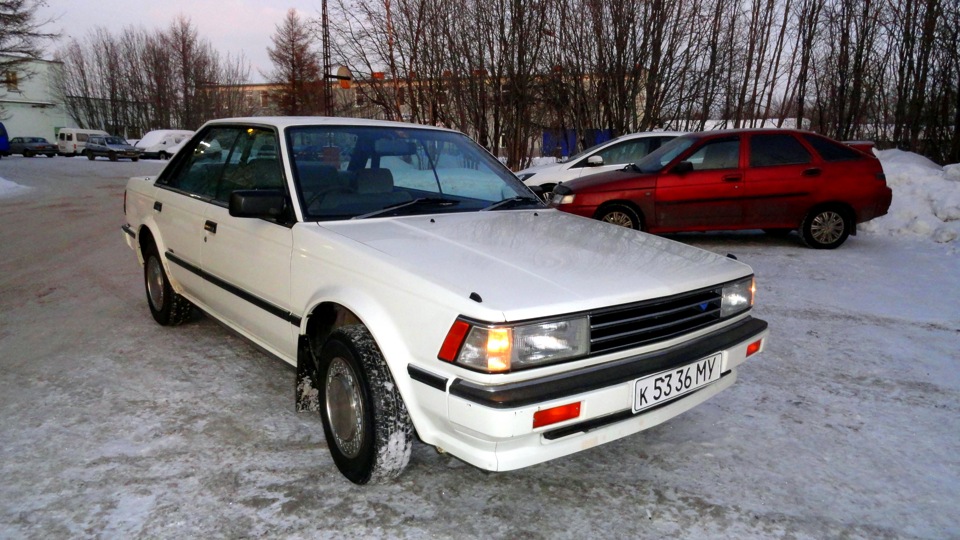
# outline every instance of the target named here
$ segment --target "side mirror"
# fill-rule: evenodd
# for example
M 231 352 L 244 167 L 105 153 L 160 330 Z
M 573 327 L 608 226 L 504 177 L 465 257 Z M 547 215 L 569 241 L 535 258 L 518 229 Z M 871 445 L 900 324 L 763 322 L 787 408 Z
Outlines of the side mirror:
M 285 198 L 282 190 L 238 190 L 232 192 L 229 201 L 229 212 L 231 216 L 245 218 L 274 218 L 279 216 L 283 213 L 285 205 Z
M 587 166 L 594 167 L 598 166 L 602 166 L 604 163 L 603 157 L 598 155 L 592 155 L 587 160 Z
M 680 175 L 692 172 L 694 168 L 692 163 L 688 161 L 682 161 L 672 168 L 672 172 Z

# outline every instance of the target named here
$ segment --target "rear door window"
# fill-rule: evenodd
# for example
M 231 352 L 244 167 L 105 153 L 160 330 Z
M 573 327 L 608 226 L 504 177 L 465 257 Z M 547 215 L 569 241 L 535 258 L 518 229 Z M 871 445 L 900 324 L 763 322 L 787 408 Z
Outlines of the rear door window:
M 750 167 L 762 167 L 784 165 L 805 164 L 810 162 L 812 158 L 809 152 L 793 135 L 780 133 L 782 134 L 765 134 L 755 135 L 750 138 Z

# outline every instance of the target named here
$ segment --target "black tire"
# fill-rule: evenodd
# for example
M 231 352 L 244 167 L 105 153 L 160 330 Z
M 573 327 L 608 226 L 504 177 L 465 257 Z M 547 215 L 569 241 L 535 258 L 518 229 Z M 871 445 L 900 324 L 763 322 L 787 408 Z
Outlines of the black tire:
M 803 242 L 806 246 L 816 249 L 835 249 L 845 242 L 853 228 L 853 221 L 848 212 L 841 208 L 834 206 L 825 206 L 812 209 L 804 219 L 800 228 L 800 235 Z
M 166 160 L 170 158 L 170 155 L 165 152 L 160 152 L 159 155 L 159 159 L 162 160 Z
M 186 299 L 173 290 L 165 273 L 159 253 L 154 245 L 150 245 L 145 252 L 144 279 L 146 294 L 149 308 L 154 319 L 163 326 L 175 326 L 190 320 L 193 310 L 193 305 Z
M 601 208 L 596 215 L 596 219 L 605 222 L 630 228 L 637 230 L 643 230 L 641 220 L 637 212 L 632 208 L 626 205 L 618 204 L 613 204 Z
M 134 157 L 132 158 L 131 159 L 132 162 L 137 162 L 139 161 L 139 157 Z
M 111 152 L 107 154 L 110 161 L 114 161 L 114 162 L 118 160 L 118 157 L 116 153 L 115 152 Z
M 24 150 L 22 154 L 23 157 L 30 158 L 34 157 L 35 155 L 32 151 L 26 150 Z
M 49 154 L 45 154 L 48 158 L 52 158 L 56 157 L 57 154 L 53 153 L 47 153 Z
M 313 378 L 319 394 L 320 412 L 330 453 L 340 472 L 353 483 L 360 484 L 375 484 L 386 483 L 399 475 L 408 464 L 412 448 L 413 430 L 407 410 L 389 370 L 373 338 L 363 325 L 353 325 L 340 328 L 331 335 L 322 348 Z
M 95 160 L 95 157 L 93 153 L 89 151 L 86 151 L 84 152 L 89 161 L 90 160 Z

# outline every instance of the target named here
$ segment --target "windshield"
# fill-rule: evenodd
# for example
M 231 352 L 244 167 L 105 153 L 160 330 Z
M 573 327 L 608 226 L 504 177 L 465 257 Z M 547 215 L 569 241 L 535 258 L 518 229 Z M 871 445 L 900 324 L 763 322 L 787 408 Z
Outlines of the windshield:
M 309 220 L 330 220 L 433 213 L 477 211 L 494 207 L 500 209 L 541 206 L 540 200 L 507 169 L 481 147 L 462 134 L 429 129 L 381 127 L 329 126 L 290 127 L 286 133 L 291 162 L 300 195 L 305 218 Z M 520 201 L 497 205 L 507 199 Z
M 127 143 L 121 138 L 119 137 L 108 137 L 106 138 L 105 139 L 107 144 L 112 145 L 122 145 Z
M 618 137 L 597 144 L 567 158 L 565 158 L 560 162 L 571 162 L 579 159 L 597 150 L 602 147 L 613 143 L 621 139 L 623 137 Z
M 636 163 L 633 167 L 640 172 L 647 173 L 655 173 L 660 171 L 679 155 L 686 150 L 696 142 L 696 138 L 689 136 L 681 136 L 668 142 Z

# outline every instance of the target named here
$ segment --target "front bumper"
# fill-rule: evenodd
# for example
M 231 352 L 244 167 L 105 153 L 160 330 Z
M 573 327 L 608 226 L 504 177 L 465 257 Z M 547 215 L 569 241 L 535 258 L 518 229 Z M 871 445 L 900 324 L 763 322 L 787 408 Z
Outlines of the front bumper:
M 481 385 L 459 378 L 449 381 L 411 365 L 407 370 L 413 380 L 446 394 L 447 419 L 451 428 L 435 444 L 468 462 L 483 469 L 499 471 L 516 469 L 570 454 L 653 427 L 696 406 L 733 384 L 736 377 L 735 368 L 745 360 L 748 345 L 759 340 L 765 340 L 757 352 L 763 351 L 768 330 L 766 321 L 748 317 L 738 323 L 673 347 L 547 377 L 500 385 Z M 634 381 L 642 377 L 686 365 L 720 353 L 722 377 L 716 382 L 636 414 L 632 413 Z M 536 429 L 532 427 L 536 411 L 580 401 L 580 417 Z

